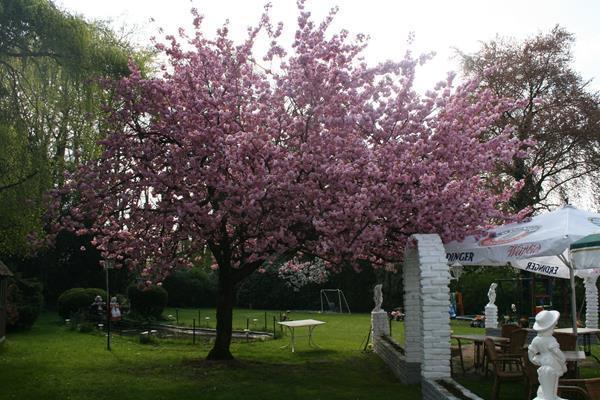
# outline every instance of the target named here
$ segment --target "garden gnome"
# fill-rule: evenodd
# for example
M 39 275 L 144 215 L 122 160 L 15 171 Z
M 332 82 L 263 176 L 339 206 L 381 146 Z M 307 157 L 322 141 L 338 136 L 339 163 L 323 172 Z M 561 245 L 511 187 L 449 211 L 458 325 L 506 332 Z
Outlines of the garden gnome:
M 533 328 L 538 333 L 528 348 L 528 357 L 533 364 L 539 366 L 537 370 L 540 385 L 537 392 L 537 397 L 533 400 L 562 400 L 557 395 L 558 379 L 567 371 L 565 357 L 560 349 L 557 341 L 553 336 L 553 330 L 557 323 L 560 313 L 553 310 L 548 311 L 544 310 L 537 314 Z
M 382 284 L 379 284 L 374 287 L 374 298 L 375 308 L 371 311 L 374 312 L 379 312 L 382 310 L 381 307 L 383 300 L 382 288 Z
M 112 297 L 110 301 L 111 319 L 114 322 L 118 321 L 121 319 L 121 315 L 120 306 L 117 300 L 117 297 Z
M 489 289 L 488 292 L 488 296 L 489 302 L 487 306 L 490 306 L 495 305 L 496 296 L 496 292 L 497 282 L 496 284 L 495 282 L 491 284 Z
M 103 305 L 103 301 L 101 296 L 100 295 L 96 295 L 94 301 L 91 306 L 94 312 L 99 313 L 103 312 L 102 311 Z

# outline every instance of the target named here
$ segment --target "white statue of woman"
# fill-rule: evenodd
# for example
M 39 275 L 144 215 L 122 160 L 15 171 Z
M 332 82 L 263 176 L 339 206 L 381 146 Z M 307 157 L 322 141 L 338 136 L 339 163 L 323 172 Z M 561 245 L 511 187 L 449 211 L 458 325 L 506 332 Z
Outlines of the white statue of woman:
M 567 371 L 565 356 L 560 349 L 557 341 L 552 334 L 560 315 L 558 311 L 550 310 L 552 311 L 542 311 L 536 315 L 535 322 L 533 329 L 537 331 L 537 335 L 528 348 L 528 356 L 532 363 L 539 366 L 537 370 L 540 385 L 537 392 L 537 397 L 533 400 L 563 400 L 557 396 L 558 379 Z
M 381 307 L 383 300 L 382 288 L 382 284 L 379 284 L 374 287 L 374 298 L 375 308 L 371 311 L 373 312 L 377 312 L 382 311 Z
M 497 283 L 492 283 L 488 291 L 488 295 L 489 303 L 486 305 L 489 306 L 495 305 L 496 295 L 496 291 Z

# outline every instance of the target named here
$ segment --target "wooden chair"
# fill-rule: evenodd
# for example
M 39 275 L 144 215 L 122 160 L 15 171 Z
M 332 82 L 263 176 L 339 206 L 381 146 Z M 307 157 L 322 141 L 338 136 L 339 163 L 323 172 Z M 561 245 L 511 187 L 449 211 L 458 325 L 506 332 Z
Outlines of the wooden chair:
M 525 400 L 531 400 L 534 396 L 539 385 L 537 370 L 538 367 L 533 364 L 529 359 L 527 349 L 522 349 L 522 366 L 523 372 L 525 376 L 526 382 L 525 389 L 526 395 Z
M 595 400 L 600 399 L 600 378 L 593 378 L 589 379 L 559 379 L 558 395 L 562 396 L 568 393 L 576 395 L 577 397 L 570 396 L 569 399 L 578 400 L 578 399 L 591 400 Z
M 459 357 L 460 361 L 460 365 L 462 370 L 462 374 L 465 375 L 465 370 L 463 357 L 462 348 L 460 343 L 459 341 L 458 346 L 451 346 L 451 361 L 450 359 L 451 374 L 454 374 L 453 368 L 453 364 L 452 360 L 457 357 Z
M 493 366 L 494 380 L 492 392 L 492 400 L 497 400 L 500 392 L 500 385 L 502 382 L 515 381 L 522 381 L 525 377 L 521 370 L 513 371 L 506 371 L 504 367 L 507 363 L 521 364 L 521 357 L 516 358 L 512 357 L 504 357 L 498 354 L 494 343 L 492 339 L 488 338 L 484 341 L 485 352 L 488 360 Z
M 512 324 L 504 324 L 501 328 L 501 336 L 508 339 L 511 339 L 511 335 L 516 331 L 520 329 L 519 326 Z M 508 343 L 497 343 L 496 345 L 500 350 L 501 352 L 505 353 L 509 353 L 508 348 L 510 344 L 510 342 L 506 342 Z
M 559 344 L 560 349 L 563 351 L 573 351 L 577 350 L 577 335 L 569 333 L 556 333 L 556 331 L 553 335 L 556 339 Z
M 521 328 L 517 325 L 511 324 L 505 324 L 501 326 L 501 336 L 506 338 L 510 338 L 510 334 L 515 331 Z
M 513 358 L 519 360 L 522 356 L 522 351 L 525 346 L 527 339 L 528 332 L 524 329 L 519 328 L 515 326 L 517 329 L 512 329 L 509 334 L 510 341 L 504 344 L 500 347 L 499 356 L 506 358 Z M 520 369 L 522 363 L 518 362 L 512 362 L 504 364 L 511 369 L 513 365 Z M 504 325 L 507 326 L 513 326 L 515 325 Z M 486 369 L 487 371 L 487 364 Z
M 516 357 L 522 357 L 522 351 L 526 344 L 528 333 L 528 331 L 524 329 L 518 329 L 511 332 L 509 338 L 510 340 L 507 347 L 506 346 L 502 355 L 510 355 Z
M 559 344 L 560 350 L 565 351 L 573 351 L 577 350 L 577 335 L 569 333 L 556 333 L 556 332 L 552 334 L 556 339 Z M 575 378 L 577 375 L 577 362 L 567 362 L 567 371 L 564 376 L 567 378 Z

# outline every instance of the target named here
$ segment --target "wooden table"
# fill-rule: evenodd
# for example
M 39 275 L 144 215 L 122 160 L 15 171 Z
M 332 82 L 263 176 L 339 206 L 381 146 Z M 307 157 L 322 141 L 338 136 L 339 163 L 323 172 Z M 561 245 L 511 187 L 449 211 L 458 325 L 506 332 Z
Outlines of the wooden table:
M 462 352 L 462 347 L 461 340 L 472 341 L 474 344 L 474 370 L 486 368 L 482 359 L 482 352 L 481 350 L 484 343 L 485 339 L 490 339 L 496 343 L 506 343 L 511 342 L 509 338 L 495 336 L 477 335 L 472 335 L 466 334 L 464 335 L 451 335 L 451 338 L 457 340 L 460 349 Z
M 285 326 L 289 329 L 291 334 L 290 343 L 280 348 L 291 346 L 291 351 L 295 353 L 295 328 L 302 327 L 308 327 L 309 331 L 308 338 L 308 342 L 309 346 L 320 347 L 312 340 L 312 334 L 315 327 L 319 325 L 325 324 L 327 322 L 311 319 L 305 319 L 307 320 L 285 321 L 277 323 L 284 326 Z
M 591 349 L 591 335 L 596 335 L 600 334 L 600 329 L 592 328 L 577 328 L 577 335 L 582 336 L 583 340 L 583 345 L 584 351 L 586 356 L 590 356 L 594 357 L 599 363 L 600 361 L 596 356 L 592 354 Z M 554 329 L 554 332 L 559 333 L 563 333 L 574 334 L 573 328 L 560 328 L 558 329 Z

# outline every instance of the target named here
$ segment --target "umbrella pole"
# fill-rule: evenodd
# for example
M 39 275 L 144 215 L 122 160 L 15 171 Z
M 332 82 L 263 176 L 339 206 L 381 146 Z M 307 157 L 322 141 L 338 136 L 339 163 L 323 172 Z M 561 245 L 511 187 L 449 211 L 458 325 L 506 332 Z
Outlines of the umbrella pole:
M 567 260 L 561 253 L 558 257 L 569 269 L 569 273 L 571 292 L 571 307 L 572 319 L 573 331 L 576 336 L 577 334 L 577 315 L 576 302 L 575 281 L 574 268 L 572 263 Z
M 569 265 L 570 278 L 571 294 L 571 311 L 572 315 L 573 331 L 576 336 L 577 334 L 577 316 L 576 301 L 575 284 L 575 280 L 574 271 L 572 265 Z

